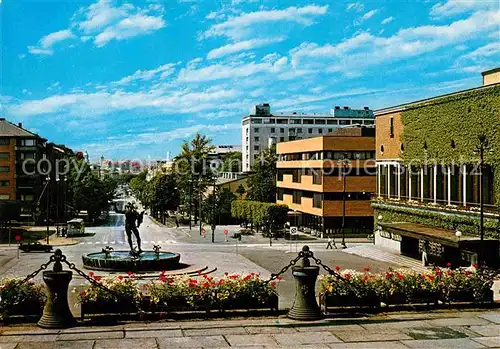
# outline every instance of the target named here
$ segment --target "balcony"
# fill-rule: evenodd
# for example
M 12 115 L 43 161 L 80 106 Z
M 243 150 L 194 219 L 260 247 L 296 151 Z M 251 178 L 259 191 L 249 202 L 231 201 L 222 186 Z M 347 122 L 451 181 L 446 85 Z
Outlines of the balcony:
M 283 200 L 277 200 L 277 203 L 287 205 L 290 209 L 319 216 L 323 216 L 323 212 L 322 208 L 317 208 L 313 207 L 313 199 L 311 198 L 301 197 L 301 204 L 293 203 L 293 196 L 285 194 L 283 196 Z

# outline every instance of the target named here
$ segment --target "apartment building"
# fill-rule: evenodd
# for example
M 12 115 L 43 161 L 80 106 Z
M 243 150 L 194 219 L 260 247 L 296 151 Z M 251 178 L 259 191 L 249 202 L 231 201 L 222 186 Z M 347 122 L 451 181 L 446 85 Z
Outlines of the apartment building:
M 326 135 L 332 132 L 337 128 L 348 127 L 352 125 L 358 125 L 373 126 L 375 122 L 373 111 L 366 107 L 363 109 L 352 109 L 346 106 L 344 107 L 336 106 L 332 108 L 329 114 L 321 114 L 279 113 L 275 114 L 271 113 L 271 108 L 269 104 L 261 104 L 253 107 L 249 114 L 243 117 L 242 124 L 242 150 L 243 172 L 248 172 L 261 151 L 269 148 L 270 144 L 315 137 Z
M 40 211 L 45 209 L 46 195 L 42 195 L 45 184 L 46 176 L 41 174 L 39 169 L 45 172 L 47 164 L 40 165 L 40 160 L 46 158 L 54 169 L 55 160 L 72 154 L 71 150 L 63 146 L 47 143 L 47 140 L 23 128 L 21 123 L 16 125 L 0 117 L 0 200 L 13 200 L 21 202 L 21 220 L 25 222 L 32 222 L 43 219 Z M 59 186 L 64 184 L 53 176 L 51 177 L 53 191 L 49 194 L 53 197 L 50 202 L 57 203 L 56 196 L 60 191 Z M 53 203 L 50 210 L 55 212 L 64 209 Z
M 349 127 L 335 130 L 327 135 L 323 136 L 286 142 L 277 144 L 277 203 L 287 205 L 299 218 L 291 224 L 300 226 L 305 231 L 310 231 L 318 235 L 341 233 L 342 217 L 345 216 L 345 229 L 347 233 L 370 234 L 373 230 L 373 210 L 370 204 L 370 200 L 376 188 L 375 157 L 375 129 L 363 127 Z
M 498 68 L 483 73 L 483 86 L 375 111 L 377 125 L 376 144 L 377 180 L 377 198 L 373 203 L 376 224 L 375 243 L 419 259 L 425 251 L 430 263 L 443 264 L 450 263 L 467 266 L 476 262 L 483 249 L 484 261 L 489 264 L 499 264 L 499 249 L 500 217 L 498 209 L 500 201 L 500 134 L 500 73 Z M 483 209 L 483 235 L 481 231 L 481 205 Z M 484 156 L 481 166 L 481 152 Z

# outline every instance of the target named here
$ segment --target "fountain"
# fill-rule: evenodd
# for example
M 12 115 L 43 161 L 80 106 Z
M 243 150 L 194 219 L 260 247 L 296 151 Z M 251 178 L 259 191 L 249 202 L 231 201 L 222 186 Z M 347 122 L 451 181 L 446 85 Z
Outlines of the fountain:
M 126 272 L 131 271 L 135 272 L 156 271 L 180 269 L 181 265 L 179 263 L 181 254 L 169 252 L 160 252 L 158 248 L 153 251 L 146 251 L 139 253 L 132 253 L 129 251 L 115 251 L 109 247 L 105 247 L 102 252 L 89 253 L 82 256 L 84 266 L 88 269 L 104 271 L 117 271 Z

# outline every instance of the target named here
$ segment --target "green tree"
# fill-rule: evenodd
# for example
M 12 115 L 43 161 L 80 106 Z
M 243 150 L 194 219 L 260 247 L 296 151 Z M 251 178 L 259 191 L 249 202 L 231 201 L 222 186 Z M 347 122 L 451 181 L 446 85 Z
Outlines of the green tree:
M 148 198 L 146 207 L 151 208 L 151 212 L 154 217 L 161 220 L 165 224 L 166 212 L 169 210 L 176 210 L 179 205 L 180 199 L 175 176 L 172 174 L 160 174 L 147 183 L 147 189 L 146 191 Z
M 232 202 L 236 199 L 235 195 L 227 188 L 223 188 L 223 189 L 210 194 L 204 201 L 202 207 L 202 216 L 204 221 L 211 226 L 212 232 L 212 242 L 214 242 L 214 234 L 216 226 L 222 224 L 230 222 L 231 218 L 231 206 Z
M 199 215 L 199 206 L 200 200 L 208 185 L 212 184 L 214 180 L 214 175 L 207 162 L 209 154 L 214 148 L 211 144 L 211 139 L 205 136 L 198 134 L 190 141 L 185 141 L 181 147 L 181 152 L 174 160 L 174 169 L 177 180 L 177 186 L 180 192 L 187 194 L 180 197 L 181 202 L 185 208 L 189 209 L 190 203 L 194 212 L 195 220 L 195 225 Z
M 241 172 L 242 154 L 241 152 L 230 152 L 226 154 L 225 154 L 222 160 L 222 164 L 218 170 L 222 172 Z
M 6 233 L 9 225 L 11 221 L 19 219 L 21 211 L 21 202 L 13 200 L 0 200 L 0 233 L 1 231 L 0 237 Z
M 276 178 L 277 172 L 276 165 L 277 157 L 275 144 L 272 147 L 261 152 L 258 161 L 256 161 L 252 168 L 253 174 L 247 179 L 248 191 L 247 199 L 250 200 L 264 202 L 276 202 Z
M 241 200 L 243 196 L 246 192 L 245 187 L 244 188 L 243 184 L 239 184 L 239 185 L 236 190 L 236 194 L 238 194 L 238 195 Z

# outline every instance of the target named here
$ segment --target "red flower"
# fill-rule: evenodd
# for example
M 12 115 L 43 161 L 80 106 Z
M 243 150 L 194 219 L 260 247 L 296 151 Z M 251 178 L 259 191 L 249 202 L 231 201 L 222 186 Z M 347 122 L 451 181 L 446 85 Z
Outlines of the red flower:
M 118 278 L 120 281 L 123 280 L 123 276 L 121 275 L 119 275 Z
M 280 276 L 278 276 L 277 279 L 279 281 L 281 281 L 283 278 Z
M 87 295 L 85 291 L 83 291 L 82 293 L 81 291 L 81 296 L 84 297 Z
M 100 276 L 95 276 L 94 279 L 95 281 L 99 281 L 103 278 Z
M 433 281 L 434 280 L 434 276 L 432 275 L 428 275 L 429 280 Z
M 368 276 L 366 274 L 363 278 L 363 281 L 367 281 L 368 280 Z
M 233 279 L 237 279 L 238 277 L 238 275 L 233 275 L 229 278 Z
M 244 277 L 243 281 L 248 281 L 251 277 L 251 275 L 248 275 Z
M 447 264 L 447 267 L 451 267 L 452 265 L 449 261 Z
M 131 278 L 135 277 L 134 276 L 134 273 L 129 271 L 128 273 L 127 271 L 127 275 Z
M 340 266 L 336 266 L 335 269 L 336 271 L 340 271 L 341 267 L 340 269 Z
M 166 282 L 168 280 L 164 275 L 160 275 L 159 280 L 163 282 Z
M 364 272 L 369 272 L 370 270 L 370 268 L 364 268 Z
M 452 271 L 448 271 L 447 274 L 448 276 L 452 276 L 453 274 L 453 272 Z
M 210 286 L 210 284 L 208 283 L 204 283 L 203 286 L 203 288 L 209 288 Z
M 471 274 L 471 272 L 470 271 L 466 271 L 465 274 L 466 276 L 470 276 Z
M 219 285 L 223 285 L 224 284 L 224 280 L 222 279 L 219 280 Z
M 90 272 L 87 274 L 91 277 L 95 276 L 94 275 L 94 272 Z
M 349 274 L 347 274 L 343 277 L 348 280 L 351 278 L 351 275 Z
M 398 272 L 398 277 L 401 281 L 402 280 L 404 279 L 404 275 L 399 273 Z
M 273 281 L 272 283 L 271 281 L 271 285 L 273 288 L 276 287 L 276 282 Z
M 473 266 L 476 270 L 478 268 L 478 264 L 473 264 Z
M 228 276 L 228 272 L 225 272 L 224 275 L 227 276 Z
M 201 275 L 202 273 L 200 269 L 197 273 L 199 274 L 197 275 Z
M 393 273 L 389 272 L 386 272 L 386 279 L 388 279 L 392 277 Z

